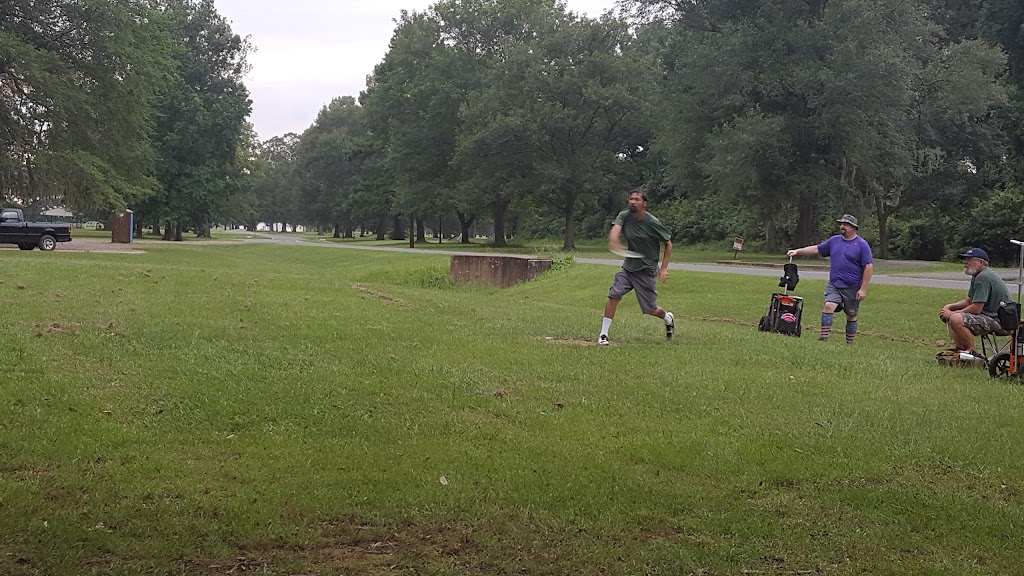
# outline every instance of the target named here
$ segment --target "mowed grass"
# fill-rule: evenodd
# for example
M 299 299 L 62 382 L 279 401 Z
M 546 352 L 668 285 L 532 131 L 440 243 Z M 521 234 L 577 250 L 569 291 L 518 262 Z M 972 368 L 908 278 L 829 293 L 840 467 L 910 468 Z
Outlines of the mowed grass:
M 511 289 L 451 286 L 446 277 L 448 257 L 309 247 L 237 245 L 203 246 L 148 245 L 145 255 L 2 251 L 0 345 L 0 574 L 330 574 L 417 575 L 594 574 L 1008 574 L 1024 566 L 1024 463 L 1018 453 L 1024 386 L 989 379 L 982 371 L 940 368 L 933 357 L 945 333 L 935 314 L 942 304 L 962 296 L 958 291 L 873 286 L 860 314 L 863 334 L 852 348 L 842 344 L 842 319 L 830 343 L 814 341 L 823 283 L 803 280 L 795 293 L 806 296 L 805 333 L 799 340 L 755 331 L 777 281 L 771 278 L 673 272 L 659 299 L 678 315 L 678 336 L 667 343 L 659 321 L 640 315 L 634 298 L 623 300 L 606 349 L 593 346 L 614 267 L 576 264 Z

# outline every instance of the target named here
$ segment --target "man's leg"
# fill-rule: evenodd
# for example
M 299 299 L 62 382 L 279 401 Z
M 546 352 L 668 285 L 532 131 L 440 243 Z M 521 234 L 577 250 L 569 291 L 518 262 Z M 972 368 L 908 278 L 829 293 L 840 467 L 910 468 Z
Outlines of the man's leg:
M 620 299 L 609 298 L 604 310 L 604 314 L 601 331 L 599 337 L 599 341 L 607 341 L 608 332 L 616 311 Z
M 856 335 L 857 331 L 857 315 L 852 316 L 848 315 L 847 314 L 845 330 L 846 342 L 848 344 L 852 344 Z
M 674 333 L 674 315 L 663 308 L 657 305 L 656 279 L 653 276 L 648 278 L 637 279 L 633 282 L 639 304 L 644 313 L 661 319 L 665 322 L 666 337 L 671 339 Z
M 971 331 L 965 324 L 963 314 L 959 312 L 955 312 L 949 316 L 947 323 L 948 333 L 957 350 L 962 350 L 969 351 L 974 349 L 974 337 Z
M 828 340 L 833 322 L 835 312 L 838 304 L 834 302 L 825 302 L 821 318 L 821 324 L 819 340 L 824 341 Z
M 616 275 L 608 294 L 608 300 L 604 309 L 604 314 L 601 331 L 598 340 L 598 344 L 603 345 L 609 345 L 608 333 L 618 305 L 623 295 L 629 292 L 633 287 L 624 271 L 620 270 Z
M 669 340 L 674 336 L 674 316 L 671 312 L 667 312 L 664 308 L 659 307 L 653 311 L 647 313 L 648 314 L 662 319 L 665 322 L 666 336 Z
M 613 319 L 618 305 L 621 299 L 615 298 L 609 298 L 604 309 L 604 317 L 609 320 Z
M 821 324 L 819 340 L 824 342 L 828 340 L 832 326 L 835 312 L 843 301 L 842 296 L 838 289 L 829 282 L 826 285 L 824 293 L 824 305 L 821 317 Z
M 856 300 L 856 289 L 850 288 L 842 290 L 843 308 L 846 314 L 846 318 L 845 335 L 847 344 L 852 344 L 856 335 L 858 326 L 857 321 L 860 301 Z

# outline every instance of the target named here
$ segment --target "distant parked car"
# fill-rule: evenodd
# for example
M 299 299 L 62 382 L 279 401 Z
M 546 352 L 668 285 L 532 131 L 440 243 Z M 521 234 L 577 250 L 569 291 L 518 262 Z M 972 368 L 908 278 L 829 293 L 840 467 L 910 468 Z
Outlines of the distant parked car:
M 104 230 L 104 223 L 97 221 L 87 221 L 81 226 L 85 229 L 94 230 Z
M 0 243 L 7 244 L 17 244 L 21 250 L 31 250 L 37 246 L 44 251 L 51 251 L 55 249 L 58 242 L 67 242 L 72 240 L 70 224 L 42 222 L 37 223 L 25 222 L 22 211 L 14 208 L 3 208 L 0 212 Z

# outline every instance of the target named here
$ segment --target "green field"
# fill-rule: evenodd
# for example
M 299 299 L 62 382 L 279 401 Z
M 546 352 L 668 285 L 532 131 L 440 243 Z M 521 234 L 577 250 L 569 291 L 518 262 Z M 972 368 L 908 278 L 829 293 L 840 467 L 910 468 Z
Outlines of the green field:
M 963 296 L 957 291 L 873 285 L 859 315 L 862 334 L 851 348 L 842 343 L 842 319 L 830 343 L 814 341 L 823 283 L 803 280 L 796 293 L 806 297 L 805 336 L 799 340 L 755 331 L 777 279 L 673 271 L 659 298 L 677 316 L 677 337 L 666 343 L 660 322 L 640 315 L 632 297 L 621 304 L 608 349 L 593 346 L 614 267 L 566 264 L 530 283 L 505 290 L 454 286 L 446 279 L 448 257 L 309 247 L 234 244 L 195 247 L 153 243 L 143 255 L 0 251 L 3 369 L 0 373 L 0 574 L 235 574 L 505 575 L 520 574 L 1010 574 L 1024 566 L 1024 463 L 1018 451 L 1024 389 L 974 370 L 940 368 L 933 357 L 946 335 L 936 316 L 941 304 Z

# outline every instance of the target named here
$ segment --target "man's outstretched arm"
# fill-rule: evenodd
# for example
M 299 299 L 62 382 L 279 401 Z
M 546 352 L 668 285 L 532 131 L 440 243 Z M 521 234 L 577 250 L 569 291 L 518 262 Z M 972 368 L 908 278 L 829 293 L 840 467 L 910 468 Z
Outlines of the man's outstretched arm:
M 672 244 L 671 240 L 666 240 L 664 247 L 664 251 L 658 275 L 659 280 L 663 282 L 668 279 L 668 268 L 672 251 Z

